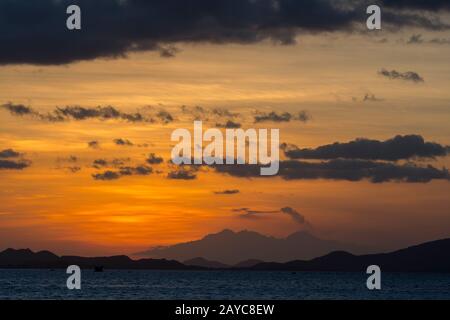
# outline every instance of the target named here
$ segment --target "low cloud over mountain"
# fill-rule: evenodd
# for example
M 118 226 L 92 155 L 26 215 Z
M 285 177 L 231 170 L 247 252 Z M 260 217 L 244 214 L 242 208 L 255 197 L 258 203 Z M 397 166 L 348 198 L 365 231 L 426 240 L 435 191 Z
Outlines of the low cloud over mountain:
M 184 261 L 199 257 L 210 260 L 232 265 L 248 259 L 283 262 L 298 259 L 308 259 L 328 253 L 335 250 L 341 250 L 345 249 L 354 252 L 358 252 L 362 249 L 332 241 L 319 239 L 309 233 L 303 232 L 298 232 L 291 235 L 284 239 L 275 238 L 262 235 L 256 232 L 248 231 L 234 232 L 230 230 L 225 230 L 216 234 L 211 234 L 206 236 L 202 239 L 195 241 L 177 244 L 172 246 L 155 248 L 144 252 L 138 253 L 136 255 L 145 257 L 175 259 L 180 261 Z

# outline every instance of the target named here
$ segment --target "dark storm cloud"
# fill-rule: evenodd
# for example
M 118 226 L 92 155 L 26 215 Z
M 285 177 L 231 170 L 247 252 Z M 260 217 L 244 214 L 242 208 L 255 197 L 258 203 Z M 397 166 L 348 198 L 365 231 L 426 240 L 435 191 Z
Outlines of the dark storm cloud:
M 389 7 L 407 9 L 420 9 L 433 11 L 442 10 L 450 10 L 450 2 L 447 0 L 383 0 L 382 3 L 384 6 Z
M 255 123 L 268 122 L 284 122 L 297 121 L 306 122 L 312 119 L 311 118 L 311 117 L 307 111 L 300 111 L 298 114 L 294 115 L 290 113 L 286 112 L 282 113 L 278 113 L 274 111 L 273 111 L 269 113 L 258 112 L 254 117 L 254 119 Z
M 180 43 L 211 43 L 220 44 L 235 43 L 246 44 L 269 40 L 283 44 L 293 44 L 298 34 L 324 32 L 364 30 L 367 16 L 365 10 L 372 1 L 314 0 L 191 0 L 187 1 L 173 0 L 128 0 L 124 1 L 102 0 L 95 1 L 85 0 L 42 0 L 38 1 L 20 0 L 0 0 L 0 29 L 4 31 L 0 35 L 3 50 L 0 51 L 0 64 L 20 64 L 24 63 L 48 65 L 64 64 L 82 60 L 125 57 L 129 52 L 150 50 L 159 51 L 162 57 L 172 57 L 177 51 L 175 44 Z M 405 26 L 417 26 L 427 28 L 443 28 L 442 23 L 417 11 L 413 14 L 405 11 L 396 9 L 384 12 L 384 23 L 399 28 Z M 82 29 L 77 31 L 69 31 L 66 27 L 66 8 L 74 3 L 81 7 Z M 412 6 L 419 8 L 437 9 L 448 7 L 443 2 L 430 4 L 421 3 L 416 0 Z M 386 0 L 386 5 L 409 9 L 405 3 L 399 1 L 390 3 Z
M 416 83 L 424 82 L 424 78 L 417 73 L 412 71 L 403 72 L 395 71 L 397 70 L 392 70 L 390 71 L 385 69 L 381 69 L 378 73 L 381 75 L 390 79 L 395 79 L 409 81 Z
M 420 182 L 425 183 L 434 180 L 450 180 L 450 176 L 447 169 L 438 169 L 430 165 L 422 167 L 415 164 L 409 163 L 400 165 L 391 163 L 371 161 L 367 160 L 354 160 L 338 159 L 324 162 L 307 162 L 291 160 L 280 162 L 280 169 L 278 175 L 287 180 L 294 180 L 298 179 L 302 180 L 323 179 L 354 181 L 368 180 L 373 183 L 378 183 L 394 181 L 401 182 Z M 257 165 L 224 165 L 215 167 L 216 172 L 227 174 L 235 177 L 246 178 L 270 178 L 266 176 L 260 176 L 260 167 Z
M 234 190 L 227 190 L 213 192 L 216 194 L 219 195 L 232 195 L 240 193 L 240 191 L 236 189 L 232 189 Z
M 301 225 L 305 224 L 306 222 L 305 217 L 297 211 L 294 209 L 290 207 L 285 207 L 280 210 L 283 214 L 285 214 L 289 216 L 297 223 Z
M 321 159 L 325 160 L 341 158 L 350 159 L 380 160 L 393 161 L 417 157 L 424 158 L 434 158 L 440 156 L 445 156 L 449 153 L 447 147 L 434 142 L 426 142 L 422 136 L 418 135 L 407 135 L 403 136 L 400 135 L 384 141 L 373 140 L 362 138 L 347 142 L 341 143 L 337 142 L 332 144 L 322 146 L 312 149 L 301 149 L 292 145 L 282 144 L 281 147 L 288 158 L 295 159 Z
M 16 158 L 20 156 L 20 153 L 11 149 L 6 149 L 1 151 L 0 152 L 0 158 Z

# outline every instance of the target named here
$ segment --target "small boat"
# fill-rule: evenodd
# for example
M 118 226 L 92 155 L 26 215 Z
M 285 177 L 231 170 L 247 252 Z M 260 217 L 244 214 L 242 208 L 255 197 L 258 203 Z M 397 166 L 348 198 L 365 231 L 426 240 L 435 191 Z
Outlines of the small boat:
M 102 266 L 95 266 L 94 269 L 95 272 L 103 272 L 104 271 L 104 267 Z

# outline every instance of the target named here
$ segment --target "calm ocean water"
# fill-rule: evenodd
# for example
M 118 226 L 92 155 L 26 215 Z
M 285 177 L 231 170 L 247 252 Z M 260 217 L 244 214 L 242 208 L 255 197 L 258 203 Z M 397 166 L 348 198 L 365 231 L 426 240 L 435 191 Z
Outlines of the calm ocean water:
M 382 273 L 382 291 L 370 291 L 366 289 L 366 275 L 362 273 L 300 272 L 267 272 L 213 271 L 209 272 L 197 271 L 164 271 L 108 270 L 102 273 L 95 273 L 90 270 L 82 270 L 82 290 L 71 291 L 66 288 L 66 270 L 14 270 L 0 269 L 0 299 L 258 299 L 450 299 L 450 274 Z

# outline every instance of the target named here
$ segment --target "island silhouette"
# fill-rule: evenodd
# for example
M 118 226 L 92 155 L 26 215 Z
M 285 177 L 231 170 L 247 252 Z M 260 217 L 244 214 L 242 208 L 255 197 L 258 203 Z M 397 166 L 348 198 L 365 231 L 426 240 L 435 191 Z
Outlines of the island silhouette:
M 350 272 L 363 271 L 370 265 L 378 265 L 384 272 L 450 272 L 450 238 L 429 242 L 386 253 L 356 255 L 343 251 L 334 251 L 322 256 L 308 260 L 295 260 L 283 263 L 277 262 L 264 262 L 257 260 L 249 259 L 233 265 L 229 265 L 205 259 L 200 257 L 182 262 L 174 260 L 145 258 L 141 259 L 132 259 L 125 255 L 101 257 L 60 256 L 48 251 L 33 252 L 29 249 L 6 249 L 0 253 L 0 268 L 34 268 L 41 269 L 48 268 L 52 269 L 61 268 L 66 268 L 70 265 L 77 265 L 84 269 L 94 269 L 100 267 L 106 269 L 133 269 L 156 270 L 237 270 L 260 271 L 268 270 L 279 271 L 346 271 Z

